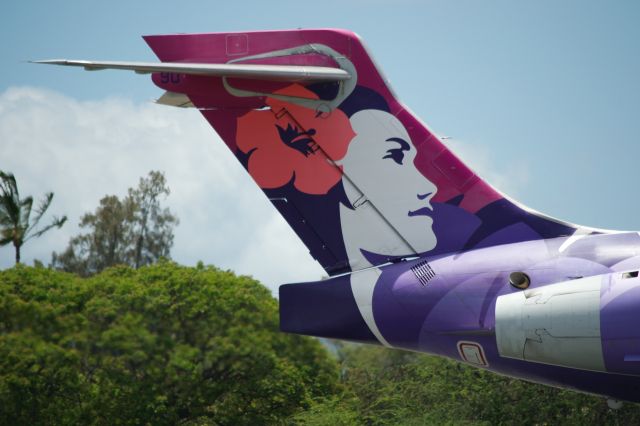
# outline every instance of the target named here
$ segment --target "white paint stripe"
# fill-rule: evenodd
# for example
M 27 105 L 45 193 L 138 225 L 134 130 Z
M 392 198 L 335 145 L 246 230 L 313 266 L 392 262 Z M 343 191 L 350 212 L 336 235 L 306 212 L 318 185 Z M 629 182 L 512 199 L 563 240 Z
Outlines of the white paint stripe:
M 560 247 L 559 249 L 559 253 L 563 252 L 574 243 L 588 235 L 591 231 L 589 228 L 578 228 L 574 233 L 574 234 L 569 237 Z
M 372 305 L 374 288 L 380 275 L 380 270 L 376 268 L 373 268 L 361 271 L 351 274 L 351 288 L 358 308 L 365 322 L 372 332 L 382 345 L 389 347 L 391 346 L 382 335 L 376 324 L 373 313 Z

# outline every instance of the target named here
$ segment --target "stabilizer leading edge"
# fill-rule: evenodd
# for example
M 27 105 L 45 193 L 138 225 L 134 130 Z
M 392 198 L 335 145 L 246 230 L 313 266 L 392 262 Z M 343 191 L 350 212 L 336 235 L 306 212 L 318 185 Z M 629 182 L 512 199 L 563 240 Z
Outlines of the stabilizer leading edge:
M 57 59 L 34 61 L 32 63 L 82 67 L 86 70 L 91 71 L 110 69 L 127 70 L 134 71 L 139 74 L 162 73 L 169 73 L 189 75 L 199 75 L 221 77 L 228 77 L 277 81 L 298 82 L 296 81 L 324 82 L 348 80 L 350 76 L 345 70 L 327 67 L 286 65 L 236 64 L 171 63 L 126 62 L 118 61 L 95 61 Z

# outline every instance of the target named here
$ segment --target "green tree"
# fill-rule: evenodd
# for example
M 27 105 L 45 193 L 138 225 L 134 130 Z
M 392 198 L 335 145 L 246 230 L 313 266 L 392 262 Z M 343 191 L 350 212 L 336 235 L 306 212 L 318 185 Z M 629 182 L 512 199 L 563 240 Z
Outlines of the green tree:
M 66 215 L 60 218 L 54 217 L 49 224 L 37 230 L 40 221 L 51 204 L 54 195 L 51 191 L 43 197 L 33 211 L 34 199 L 30 196 L 21 199 L 14 174 L 0 171 L 0 247 L 12 243 L 15 249 L 15 260 L 16 264 L 20 263 L 21 255 L 21 247 L 30 239 L 39 237 L 54 227 L 61 228 L 67 219 Z
M 110 266 L 122 264 L 136 268 L 153 263 L 162 257 L 169 258 L 173 240 L 173 227 L 178 224 L 178 219 L 166 208 L 162 208 L 160 204 L 161 198 L 168 196 L 170 192 L 163 174 L 157 171 L 151 171 L 146 178 L 141 178 L 137 188 L 129 188 L 127 196 L 121 199 L 114 195 L 104 196 L 95 212 L 84 214 L 81 218 L 80 227 L 87 230 L 71 239 L 65 251 L 59 254 L 54 252 L 52 256 L 52 264 L 54 268 L 76 273 L 85 276 L 97 273 Z
M 177 218 L 167 209 L 160 208 L 160 196 L 168 196 L 170 192 L 163 173 L 156 171 L 151 171 L 146 179 L 141 177 L 136 189 L 130 188 L 128 192 L 128 199 L 133 206 L 134 219 L 132 229 L 133 253 L 129 254 L 134 268 L 138 268 L 144 265 L 152 263 L 161 257 L 169 257 L 169 252 L 173 242 L 172 227 L 178 223 Z
M 281 424 L 296 413 L 311 406 L 313 400 L 336 395 L 339 375 L 336 363 L 316 339 L 281 333 L 278 329 L 277 303 L 268 290 L 253 279 L 210 267 L 186 268 L 165 260 L 137 270 L 126 267 L 110 268 L 88 279 L 49 269 L 20 266 L 0 273 L 0 424 L 197 424 L 236 425 Z
M 340 350 L 343 391 L 339 396 L 315 401 L 311 408 L 295 415 L 295 423 L 309 425 L 323 424 L 404 425 L 477 425 L 614 424 L 619 425 L 640 424 L 640 408 L 638 404 L 626 403 L 621 410 L 611 411 L 602 397 L 592 396 L 504 377 L 444 358 L 371 346 L 344 344 Z

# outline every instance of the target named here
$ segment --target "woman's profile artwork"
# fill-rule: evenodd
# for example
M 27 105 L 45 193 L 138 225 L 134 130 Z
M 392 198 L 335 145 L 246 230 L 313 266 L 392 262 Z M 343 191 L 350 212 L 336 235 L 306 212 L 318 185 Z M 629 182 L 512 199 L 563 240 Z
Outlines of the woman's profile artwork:
M 436 186 L 419 172 L 414 164 L 417 151 L 404 127 L 394 116 L 385 111 L 376 109 L 366 109 L 351 115 L 350 122 L 355 134 L 349 145 L 347 153 L 341 163 L 344 171 L 343 184 L 350 205 L 340 204 L 340 214 L 345 246 L 351 263 L 361 266 L 367 264 L 366 252 L 382 255 L 403 253 L 408 256 L 427 252 L 435 247 L 437 240 L 433 228 L 433 211 L 430 201 L 437 191 Z M 384 229 L 396 235 L 390 235 L 386 241 L 399 240 L 405 247 L 394 247 L 392 252 L 384 252 L 384 239 L 362 228 L 367 225 L 356 215 L 358 199 L 362 200 L 363 195 L 390 225 Z
M 371 102 L 354 105 L 348 101 L 325 116 L 320 115 L 313 109 L 277 98 L 267 98 L 268 110 L 257 110 L 248 113 L 238 119 L 237 147 L 246 157 L 246 168 L 263 190 L 286 188 L 282 195 L 292 196 L 291 192 L 299 192 L 334 205 L 326 210 L 336 216 L 326 223 L 339 225 L 333 231 L 340 235 L 350 269 L 355 271 L 376 265 L 380 259 L 402 256 L 410 257 L 432 250 L 438 242 L 433 227 L 433 209 L 430 201 L 437 191 L 436 186 L 417 170 L 414 162 L 418 152 L 407 131 L 397 118 L 389 113 L 384 100 L 367 90 Z M 376 267 L 351 275 L 351 286 L 356 303 L 365 321 L 378 340 L 386 344 L 384 337 L 378 331 L 373 315 L 373 292 L 380 272 Z M 276 92 L 281 96 L 312 99 L 319 95 L 301 86 L 293 85 Z M 359 94 L 367 89 L 358 89 Z M 320 234 L 331 230 L 320 230 Z
M 405 259 L 458 252 L 471 248 L 539 238 L 572 231 L 562 224 L 524 212 L 492 188 L 465 166 L 433 133 L 417 120 L 395 99 L 373 65 L 360 62 L 355 66 L 348 57 L 324 45 L 312 44 L 233 60 L 239 61 L 321 53 L 349 72 L 352 78 L 343 84 L 319 84 L 303 86 L 297 83 L 274 84 L 260 91 L 235 88 L 224 79 L 224 87 L 232 96 L 260 98 L 265 103 L 263 107 L 243 111 L 236 114 L 233 142 L 229 144 L 250 174 L 309 249 L 311 254 L 330 275 L 352 272 L 348 279 L 355 304 L 369 329 L 382 344 L 399 341 L 396 335 L 387 331 L 386 339 L 377 327 L 375 318 L 377 293 L 393 297 L 393 280 L 379 280 L 383 265 Z
M 247 170 L 263 190 L 283 188 L 318 198 L 325 196 L 327 205 L 334 204 L 333 208 L 325 207 L 333 212 L 335 217 L 327 222 L 339 224 L 338 229 L 329 230 L 321 229 L 318 233 L 334 232 L 340 235 L 352 271 L 375 265 L 374 259 L 401 256 L 412 256 L 427 252 L 436 246 L 437 239 L 433 229 L 433 211 L 430 201 L 437 191 L 436 186 L 417 170 L 414 164 L 417 151 L 408 133 L 399 120 L 387 111 L 383 101 L 376 99 L 375 108 L 365 104 L 362 109 L 356 110 L 347 102 L 344 112 L 340 107 L 321 117 L 314 109 L 274 98 L 267 98 L 269 109 L 251 111 L 238 119 L 237 147 L 246 157 Z M 277 91 L 277 95 L 310 99 L 318 96 L 302 86 L 293 85 Z

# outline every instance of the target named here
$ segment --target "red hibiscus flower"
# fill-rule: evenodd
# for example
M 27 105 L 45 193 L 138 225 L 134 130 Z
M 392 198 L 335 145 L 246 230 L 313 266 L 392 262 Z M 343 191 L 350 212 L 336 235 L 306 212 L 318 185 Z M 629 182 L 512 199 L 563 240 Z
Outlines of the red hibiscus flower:
M 342 168 L 333 163 L 342 159 L 346 153 L 349 143 L 355 135 L 351 127 L 348 117 L 341 111 L 336 109 L 326 116 L 320 115 L 312 109 L 269 97 L 266 102 L 270 109 L 252 111 L 240 117 L 237 123 L 237 145 L 240 150 L 249 155 L 248 166 L 249 172 L 261 188 L 277 188 L 285 185 L 293 179 L 293 184 L 299 191 L 310 194 L 326 194 L 342 177 Z M 311 99 L 319 99 L 315 94 L 299 85 L 295 84 L 274 93 Z

